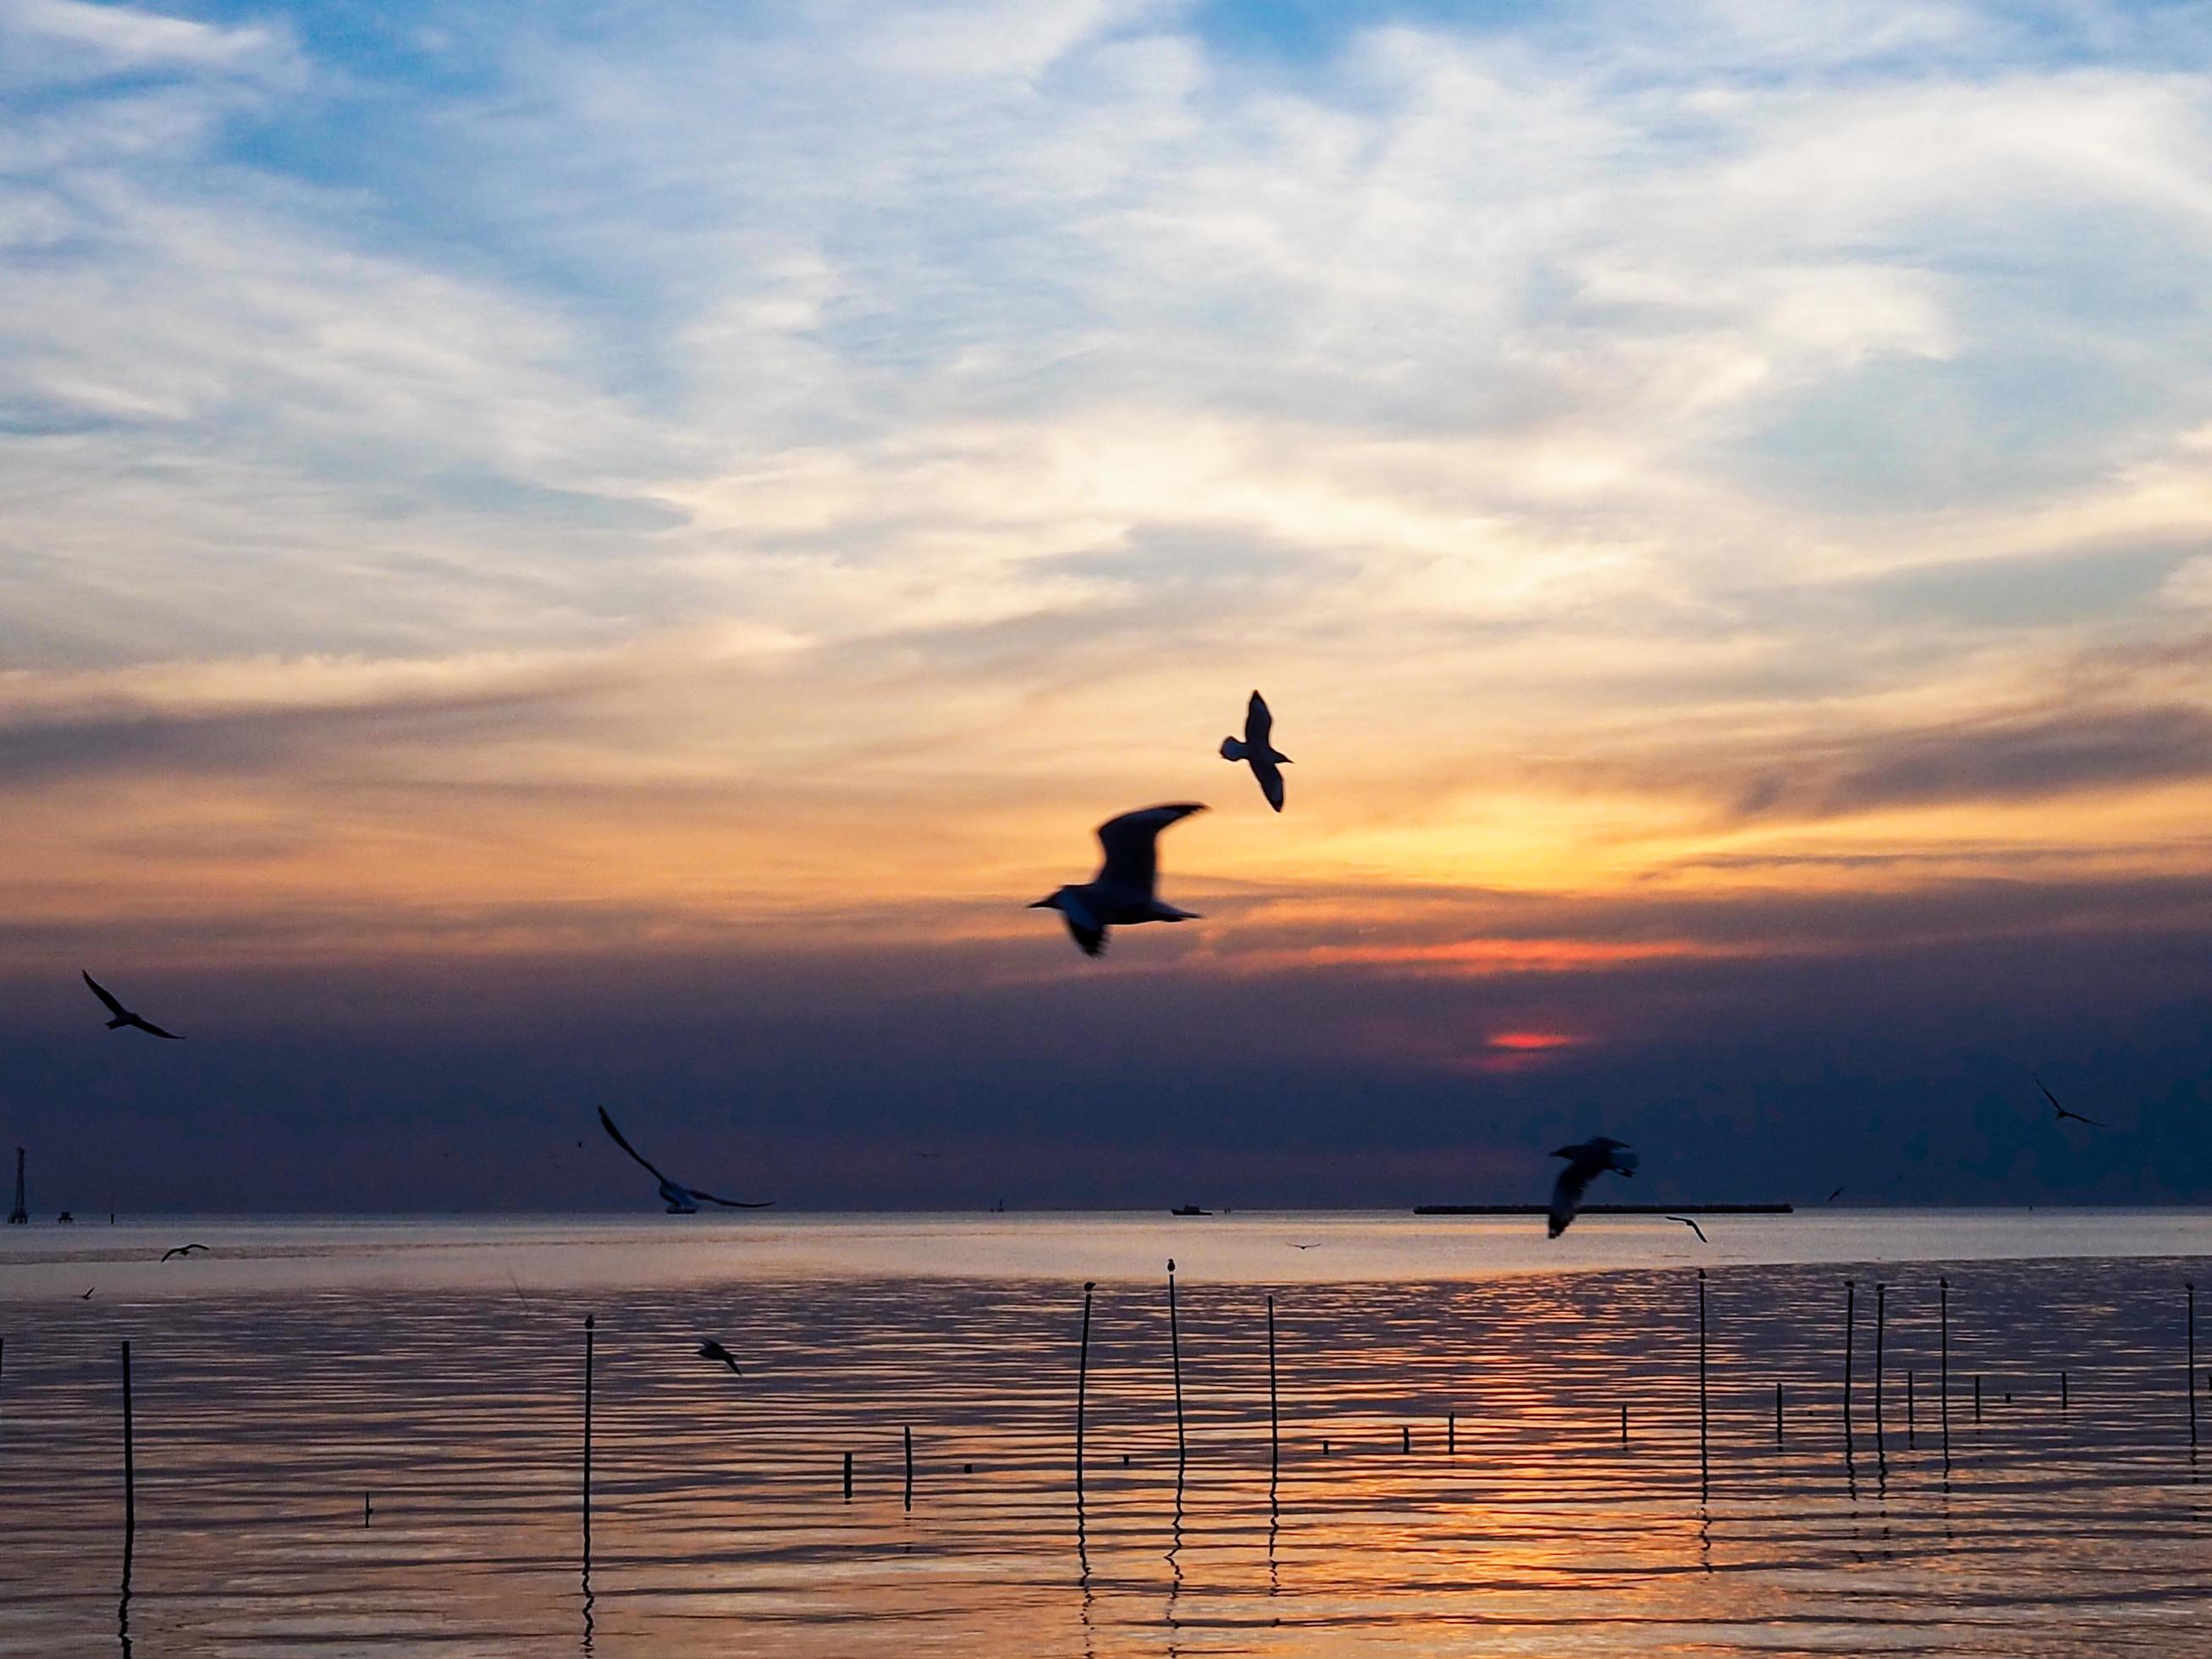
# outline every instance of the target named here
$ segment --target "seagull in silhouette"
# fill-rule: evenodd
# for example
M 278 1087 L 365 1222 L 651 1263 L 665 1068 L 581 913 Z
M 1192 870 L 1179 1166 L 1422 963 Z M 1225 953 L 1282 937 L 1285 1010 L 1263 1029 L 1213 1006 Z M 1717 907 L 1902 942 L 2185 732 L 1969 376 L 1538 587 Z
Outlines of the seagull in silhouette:
M 1318 1247 L 1318 1242 L 1313 1243 L 1306 1243 L 1289 1242 L 1289 1247 L 1302 1251 L 1305 1251 Z
M 707 1340 L 696 1351 L 699 1357 L 726 1364 L 732 1374 L 741 1376 L 743 1373 L 732 1353 L 719 1340 Z
M 1290 758 L 1273 749 L 1271 742 L 1272 714 L 1260 691 L 1254 690 L 1248 702 L 1243 738 L 1224 737 L 1219 752 L 1224 760 L 1248 762 L 1271 807 L 1279 813 L 1285 808 L 1285 787 L 1279 767 L 1291 763 Z
M 190 1243 L 184 1246 L 172 1248 L 165 1252 L 160 1260 L 165 1261 L 179 1256 L 189 1257 L 192 1252 L 209 1252 L 209 1247 L 200 1243 Z
M 1154 921 L 1176 922 L 1197 917 L 1155 897 L 1158 836 L 1168 826 L 1206 808 L 1200 804 L 1186 803 L 1156 806 L 1122 814 L 1101 825 L 1096 832 L 1104 852 L 1099 875 L 1088 884 L 1063 885 L 1053 894 L 1029 907 L 1060 910 L 1073 939 L 1085 955 L 1096 957 L 1104 951 L 1109 927 Z
M 106 1029 L 112 1030 L 131 1026 L 157 1037 L 170 1040 L 182 1040 L 179 1035 L 161 1028 L 126 1008 L 108 991 L 93 978 L 88 971 L 81 970 L 84 981 L 111 1014 Z
M 2081 1122 L 2088 1126 L 2101 1127 L 2110 1126 L 2098 1120 L 2093 1120 L 2063 1107 L 2047 1088 L 2041 1084 L 2039 1077 L 2035 1079 L 2038 1087 L 2052 1106 L 2056 1114 L 2056 1121 L 2061 1121 L 2069 1120 Z
M 659 1196 L 665 1202 L 669 1214 L 696 1214 L 700 1200 L 733 1209 L 769 1207 L 774 1200 L 750 1202 L 728 1200 L 698 1189 L 689 1188 L 672 1181 L 641 1156 L 626 1139 L 604 1108 L 599 1109 L 599 1118 L 606 1132 L 621 1148 L 656 1178 L 659 1184 Z
M 80 1299 L 89 1300 L 94 1293 L 95 1286 L 88 1289 L 82 1294 Z
M 1621 1141 L 1601 1135 L 1583 1143 L 1559 1147 L 1550 1155 L 1568 1160 L 1554 1183 L 1548 1210 L 1548 1237 L 1556 1238 L 1568 1228 L 1578 1210 L 1587 1188 L 1598 1175 L 1608 1170 L 1632 1176 L 1638 1163 L 1638 1155 Z
M 1663 1218 L 1680 1223 L 1690 1228 L 1697 1236 L 1701 1243 L 1708 1242 L 1697 1221 L 1690 1217 L 1669 1214 Z
M 1845 1189 L 1844 1186 L 1840 1185 L 1829 1194 L 1824 1200 L 1824 1204 L 1832 1204 Z

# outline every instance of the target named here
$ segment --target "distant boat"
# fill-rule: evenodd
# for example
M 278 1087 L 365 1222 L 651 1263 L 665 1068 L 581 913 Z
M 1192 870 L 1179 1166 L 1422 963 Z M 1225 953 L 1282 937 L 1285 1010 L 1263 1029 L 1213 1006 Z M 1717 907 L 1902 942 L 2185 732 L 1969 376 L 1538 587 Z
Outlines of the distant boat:
M 1194 1205 L 1186 1205 L 1171 1209 L 1170 1214 L 1176 1216 L 1203 1216 L 1212 1214 L 1210 1211 Z

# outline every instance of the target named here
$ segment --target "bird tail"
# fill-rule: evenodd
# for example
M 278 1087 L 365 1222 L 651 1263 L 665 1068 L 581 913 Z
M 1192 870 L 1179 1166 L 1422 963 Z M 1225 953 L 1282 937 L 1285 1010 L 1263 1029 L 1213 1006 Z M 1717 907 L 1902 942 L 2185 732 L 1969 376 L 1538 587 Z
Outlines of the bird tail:
M 1232 735 L 1223 739 L 1219 752 L 1223 758 L 1232 762 L 1246 759 L 1249 752 L 1245 743 Z

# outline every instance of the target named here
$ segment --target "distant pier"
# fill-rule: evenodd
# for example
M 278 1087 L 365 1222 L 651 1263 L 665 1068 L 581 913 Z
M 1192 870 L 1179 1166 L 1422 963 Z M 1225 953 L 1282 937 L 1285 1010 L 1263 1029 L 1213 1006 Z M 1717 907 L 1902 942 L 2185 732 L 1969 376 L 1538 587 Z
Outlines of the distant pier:
M 1581 1206 L 1578 1214 L 1582 1216 L 1605 1215 L 1677 1215 L 1793 1214 L 1794 1205 L 1781 1202 L 1650 1205 L 1595 1204 Z M 1419 1215 L 1534 1216 L 1547 1214 L 1549 1206 L 1539 1204 L 1491 1204 L 1487 1205 L 1427 1205 L 1413 1206 L 1413 1213 Z

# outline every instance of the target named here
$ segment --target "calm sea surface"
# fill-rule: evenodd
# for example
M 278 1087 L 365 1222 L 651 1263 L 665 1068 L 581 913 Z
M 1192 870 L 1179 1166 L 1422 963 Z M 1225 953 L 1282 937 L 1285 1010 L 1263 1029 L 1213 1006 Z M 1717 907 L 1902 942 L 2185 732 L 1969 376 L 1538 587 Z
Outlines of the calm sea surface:
M 258 1223 L 217 1219 L 6 1230 L 0 1252 L 0 1654 L 1199 1655 L 2212 1654 L 2212 1299 L 2194 1396 L 2204 1460 L 2193 1449 L 2185 1284 L 2205 1271 L 2212 1213 L 1864 1212 L 1708 1220 L 1709 1247 L 1661 1219 L 1590 1218 L 1548 1246 L 1540 1220 L 1246 1213 L 1185 1220 L 1130 1215 Z M 131 1344 L 137 1489 L 126 1591 L 120 1343 Z M 1094 1279 L 1083 1477 L 1079 1497 L 1073 1434 L 1085 1279 Z M 595 1316 L 588 1561 L 582 1471 L 586 1316 Z M 1268 1301 L 1273 1296 L 1279 1440 L 1271 1458 Z M 694 1354 L 710 1335 L 737 1353 L 742 1378 Z M 1698 1267 L 1708 1332 L 1701 1456 Z M 1940 1288 L 1949 1280 L 1948 1434 Z M 161 1249 L 190 1241 L 212 1254 L 161 1264 Z M 1164 1266 L 1179 1265 L 1171 1334 Z

